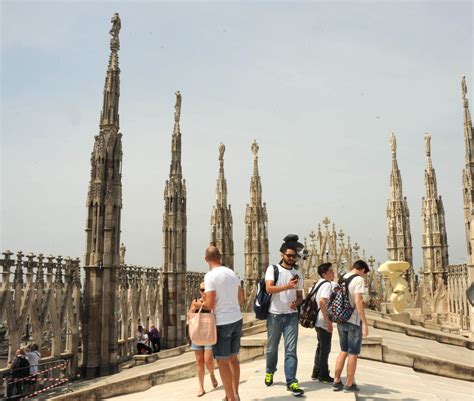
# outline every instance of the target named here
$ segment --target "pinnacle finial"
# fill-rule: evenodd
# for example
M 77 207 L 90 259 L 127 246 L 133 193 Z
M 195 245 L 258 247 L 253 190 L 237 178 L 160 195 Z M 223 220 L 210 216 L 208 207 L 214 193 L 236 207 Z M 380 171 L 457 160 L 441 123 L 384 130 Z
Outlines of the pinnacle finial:
M 258 155 L 259 148 L 258 144 L 255 139 L 252 144 L 252 145 L 251 149 L 253 154 L 254 154 L 254 157 L 257 157 Z
M 222 143 L 221 142 L 218 148 L 219 152 L 219 160 L 222 161 L 223 161 L 224 157 L 225 149 L 225 145 Z
M 114 14 L 111 19 L 112 26 L 109 32 L 109 33 L 112 37 L 110 42 L 111 50 L 118 50 L 120 46 L 119 35 L 121 28 L 121 20 L 119 16 L 119 13 L 114 13 Z
M 259 147 L 255 139 L 252 144 L 251 150 L 253 154 L 254 158 L 253 163 L 253 174 L 256 178 L 259 175 L 258 170 L 258 155 Z
M 426 156 L 429 158 L 430 157 L 431 149 L 431 136 L 429 133 L 425 133 L 424 135 L 425 147 Z
M 178 123 L 179 123 L 180 119 L 181 107 L 181 96 L 180 91 L 176 91 L 178 92 L 175 92 L 176 97 L 175 112 L 175 122 Z
M 389 140 L 391 150 L 393 158 L 394 157 L 396 157 L 397 145 L 396 141 L 396 137 L 394 133 L 392 133 Z
M 463 99 L 466 99 L 467 93 L 467 88 L 465 76 L 463 74 L 461 82 L 462 90 L 462 95 Z

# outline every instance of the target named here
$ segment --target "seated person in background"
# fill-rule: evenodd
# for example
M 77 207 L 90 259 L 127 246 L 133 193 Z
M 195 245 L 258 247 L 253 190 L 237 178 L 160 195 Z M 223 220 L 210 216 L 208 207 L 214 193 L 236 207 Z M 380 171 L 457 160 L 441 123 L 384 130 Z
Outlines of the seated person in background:
M 154 324 L 150 324 L 150 329 L 148 333 L 148 337 L 151 343 L 152 349 L 153 347 L 153 352 L 159 352 L 161 348 L 161 336 L 159 331 Z
M 148 337 L 146 333 L 144 331 L 143 326 L 139 325 L 138 328 L 136 335 L 137 346 L 137 350 L 138 354 L 151 354 L 152 352 L 151 348 L 147 345 L 148 341 Z

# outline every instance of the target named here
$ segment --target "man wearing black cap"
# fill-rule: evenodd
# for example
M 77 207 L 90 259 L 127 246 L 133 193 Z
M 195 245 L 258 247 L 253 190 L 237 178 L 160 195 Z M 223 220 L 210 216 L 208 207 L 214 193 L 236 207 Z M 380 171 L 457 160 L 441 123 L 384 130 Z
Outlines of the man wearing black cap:
M 298 252 L 303 249 L 303 245 L 298 242 L 298 236 L 290 234 L 284 238 L 284 242 L 280 249 L 282 259 L 277 266 L 279 272 L 277 281 L 274 280 L 274 266 L 268 266 L 265 277 L 266 291 L 272 294 L 272 298 L 267 319 L 267 332 L 268 338 L 266 360 L 266 367 L 265 384 L 270 387 L 273 383 L 273 376 L 277 366 L 278 356 L 278 348 L 282 333 L 284 338 L 285 354 L 284 368 L 287 386 L 287 390 L 297 397 L 305 393 L 299 386 L 296 378 L 297 362 L 298 316 L 297 306 L 302 302 L 303 279 L 295 268 L 295 263 L 299 257 Z
M 364 276 L 369 270 L 368 265 L 363 260 L 358 260 L 353 265 L 351 271 L 343 276 L 343 281 L 347 280 L 350 304 L 355 308 L 348 322 L 337 324 L 341 351 L 336 361 L 335 374 L 333 388 L 334 391 L 344 390 L 344 392 L 358 392 L 359 388 L 355 383 L 355 374 L 358 356 L 360 353 L 362 338 L 368 335 L 368 327 L 365 315 L 362 297 L 364 293 Z M 341 380 L 341 375 L 347 357 L 348 361 L 346 383 L 344 386 Z

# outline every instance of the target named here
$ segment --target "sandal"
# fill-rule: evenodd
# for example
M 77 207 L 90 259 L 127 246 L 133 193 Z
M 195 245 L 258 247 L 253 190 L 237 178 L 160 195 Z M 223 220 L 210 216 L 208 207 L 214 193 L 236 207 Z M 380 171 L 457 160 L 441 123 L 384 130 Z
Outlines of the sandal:
M 211 381 L 214 388 L 216 388 L 218 386 L 218 382 L 215 376 L 216 375 L 211 375 Z
M 198 394 L 197 393 L 197 397 L 201 397 L 206 394 L 205 390 L 200 390 Z

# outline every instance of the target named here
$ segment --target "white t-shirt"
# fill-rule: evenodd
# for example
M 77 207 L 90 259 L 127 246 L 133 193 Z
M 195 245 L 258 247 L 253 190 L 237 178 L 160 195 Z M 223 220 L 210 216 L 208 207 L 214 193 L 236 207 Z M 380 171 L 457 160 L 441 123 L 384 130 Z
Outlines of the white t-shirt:
M 272 298 L 269 310 L 270 313 L 277 314 L 284 314 L 295 313 L 298 311 L 290 308 L 290 304 L 296 300 L 296 290 L 303 290 L 303 278 L 301 273 L 297 270 L 293 268 L 289 269 L 284 268 L 280 265 L 277 265 L 279 273 L 278 281 L 273 285 L 280 286 L 286 285 L 297 273 L 299 277 L 297 289 L 292 289 L 272 294 Z M 274 269 L 272 264 L 266 269 L 265 281 L 269 280 L 274 281 Z
M 356 276 L 358 277 L 353 278 L 350 283 L 348 287 L 349 291 L 349 298 L 351 306 L 354 307 L 355 305 L 355 293 L 363 294 L 365 293 L 364 284 L 364 279 L 360 276 Z M 361 325 L 359 314 L 355 308 L 350 318 L 347 322 L 352 323 L 356 325 Z M 352 273 L 346 273 L 343 277 L 345 280 L 351 276 L 355 274 Z
M 216 316 L 216 325 L 224 325 L 236 322 L 242 319 L 242 315 L 238 299 L 238 293 L 240 285 L 240 281 L 234 271 L 224 266 L 215 267 L 205 274 L 204 280 L 205 284 L 205 292 L 216 291 L 216 300 L 214 312 Z
M 146 344 L 147 342 L 148 336 L 146 334 L 139 331 L 137 331 L 136 334 L 136 341 L 137 343 Z
M 323 317 L 322 311 L 320 309 L 320 299 L 323 298 L 329 299 L 331 291 L 337 284 L 333 281 L 327 281 L 327 282 L 321 285 L 318 290 L 316 294 L 313 295 L 318 305 L 319 310 L 316 323 L 316 326 L 327 330 L 327 324 Z M 315 285 L 316 286 L 325 281 L 322 277 Z M 310 291 L 310 292 L 314 289 L 314 285 Z

